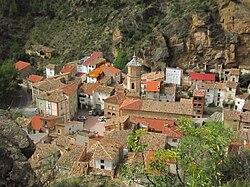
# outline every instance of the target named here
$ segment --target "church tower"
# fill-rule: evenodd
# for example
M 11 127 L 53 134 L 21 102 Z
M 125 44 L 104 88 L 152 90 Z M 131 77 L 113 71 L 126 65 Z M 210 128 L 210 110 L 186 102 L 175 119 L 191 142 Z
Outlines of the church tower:
M 142 66 L 137 60 L 136 56 L 134 55 L 132 60 L 127 64 L 128 68 L 127 81 L 127 85 L 128 95 L 133 97 L 140 97 L 141 87 L 141 66 Z

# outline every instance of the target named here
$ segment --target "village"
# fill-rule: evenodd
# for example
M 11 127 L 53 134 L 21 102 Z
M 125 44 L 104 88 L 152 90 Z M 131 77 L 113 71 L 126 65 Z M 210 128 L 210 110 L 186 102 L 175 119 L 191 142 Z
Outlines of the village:
M 126 66 L 127 72 L 118 69 L 105 59 L 102 52 L 95 52 L 76 61 L 68 63 L 60 70 L 56 64 L 47 64 L 44 76 L 34 75 L 32 64 L 22 61 L 16 62 L 16 69 L 31 100 L 32 107 L 36 109 L 36 113 L 32 116 L 18 117 L 17 122 L 26 132 L 36 145 L 36 151 L 29 161 L 42 181 L 46 181 L 53 170 L 58 178 L 64 176 L 104 175 L 113 178 L 119 175 L 119 171 L 122 165 L 127 162 L 136 162 L 134 153 L 128 150 L 127 143 L 127 136 L 138 129 L 145 129 L 148 133 L 143 138 L 147 145 L 145 155 L 147 160 L 159 149 L 170 149 L 177 146 L 184 134 L 178 129 L 177 119 L 181 117 L 193 119 L 195 125 L 201 126 L 210 121 L 223 122 L 225 127 L 239 134 L 240 139 L 239 146 L 245 146 L 249 144 L 250 136 L 250 84 L 246 91 L 242 92 L 239 82 L 240 75 L 250 73 L 250 69 L 242 67 L 234 67 L 224 68 L 221 64 L 208 72 L 206 65 L 198 71 L 186 70 L 176 67 L 166 67 L 164 71 L 142 72 L 143 65 L 135 53 Z M 54 50 L 40 46 L 26 53 L 36 53 L 41 56 L 50 58 L 53 54 Z M 175 163 L 169 163 L 171 172 L 175 173 Z M 41 169 L 46 166 L 47 170 Z

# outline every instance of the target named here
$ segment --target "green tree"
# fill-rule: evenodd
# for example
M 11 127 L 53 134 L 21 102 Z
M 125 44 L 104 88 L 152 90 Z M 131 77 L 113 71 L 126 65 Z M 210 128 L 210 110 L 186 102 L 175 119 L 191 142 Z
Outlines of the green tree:
M 239 79 L 240 85 L 241 87 L 246 88 L 247 88 L 250 83 L 250 73 L 248 74 L 244 74 L 240 76 L 240 81 Z
M 117 67 L 119 69 L 124 69 L 126 65 L 127 64 L 129 59 L 128 58 L 126 51 L 124 49 L 120 49 L 118 52 L 116 57 L 113 63 L 115 67 Z
M 158 150 L 153 156 L 148 166 L 145 165 L 145 162 L 133 164 L 125 164 L 121 175 L 133 182 L 140 183 L 145 186 L 219 186 L 222 184 L 221 177 L 222 175 L 221 166 L 224 162 L 226 158 L 226 149 L 232 137 L 232 133 L 228 130 L 224 128 L 222 123 L 213 122 L 209 123 L 202 127 L 196 127 L 193 123 L 191 119 L 180 118 L 178 121 L 180 128 L 183 131 L 184 135 L 176 149 L 166 150 Z M 144 159 L 144 153 L 147 145 L 141 141 L 141 137 L 146 133 L 140 130 L 132 134 L 128 138 L 128 144 L 129 150 L 137 154 L 141 154 Z M 169 165 L 167 163 L 171 160 L 176 162 L 176 175 L 170 173 Z M 146 182 L 142 179 L 147 179 Z
M 14 63 L 11 61 L 6 61 L 1 65 L 0 66 L 0 106 L 4 104 L 4 102 L 8 100 L 15 90 L 17 90 L 18 86 L 17 81 L 17 71 L 16 71 Z

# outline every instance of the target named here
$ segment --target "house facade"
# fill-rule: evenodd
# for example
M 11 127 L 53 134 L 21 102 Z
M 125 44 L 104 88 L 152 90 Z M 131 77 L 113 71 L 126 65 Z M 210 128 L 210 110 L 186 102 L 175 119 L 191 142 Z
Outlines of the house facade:
M 92 56 L 88 56 L 83 58 L 77 62 L 77 72 L 79 73 L 83 73 L 87 74 L 93 70 L 96 66 L 93 64 L 91 63 L 95 60 L 99 58 L 102 58 L 102 52 L 94 52 L 90 55 Z
M 241 112 L 245 103 L 245 101 L 249 99 L 250 97 L 249 98 L 250 95 L 247 93 L 244 94 L 236 95 L 235 100 L 235 110 L 239 111 L 240 112 Z
M 116 117 L 120 116 L 120 107 L 124 100 L 125 100 L 125 96 L 124 93 L 118 93 L 116 94 L 111 96 L 106 99 L 104 99 L 104 115 L 108 117 Z
M 46 76 L 47 78 L 55 76 L 57 74 L 56 69 L 56 64 L 48 64 L 46 67 Z
M 44 80 L 44 77 L 36 75 L 30 75 L 27 79 L 27 89 L 28 91 L 32 90 L 32 87 L 33 83 L 34 83 Z
M 123 158 L 123 145 L 114 141 L 107 140 L 103 139 L 104 140 L 98 141 L 96 143 L 94 152 L 92 158 L 93 173 L 97 174 L 101 174 L 113 177 L 118 166 L 118 165 Z
M 146 91 L 146 99 L 151 100 L 159 101 L 160 97 L 161 86 L 161 82 L 159 81 L 149 81 L 147 82 Z
M 105 75 L 105 76 L 109 76 L 112 77 L 115 82 L 115 83 L 120 84 L 122 80 L 122 74 L 121 70 L 116 68 L 109 64 L 106 64 L 106 65 L 102 67 L 102 70 Z
M 181 85 L 182 75 L 183 77 L 183 70 L 179 68 L 173 68 L 167 67 L 166 70 L 166 83 L 172 84 Z
M 194 90 L 193 95 L 193 117 L 196 118 L 202 118 L 204 112 L 205 96 L 206 93 L 205 90 L 196 90 L 198 89 Z
M 99 86 L 94 90 L 93 97 L 93 108 L 94 108 L 98 110 L 104 110 L 104 100 L 113 94 L 115 90 L 114 89 L 113 87 L 105 86 L 101 85 Z
M 69 121 L 71 122 L 66 122 L 62 124 L 56 124 L 56 131 L 57 135 L 66 135 L 73 134 L 80 131 L 83 131 L 84 127 L 84 126 L 83 122 L 75 121 Z

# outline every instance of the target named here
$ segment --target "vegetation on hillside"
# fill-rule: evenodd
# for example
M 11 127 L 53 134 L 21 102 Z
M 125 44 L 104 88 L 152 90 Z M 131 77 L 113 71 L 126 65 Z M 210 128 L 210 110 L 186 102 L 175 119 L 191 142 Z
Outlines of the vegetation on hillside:
M 209 186 L 232 186 L 242 184 L 249 184 L 249 169 L 247 166 L 250 158 L 249 155 L 249 151 L 241 151 L 239 155 L 231 154 L 227 155 L 227 149 L 230 142 L 234 140 L 232 133 L 227 129 L 224 128 L 222 123 L 211 122 L 201 127 L 195 127 L 192 121 L 184 118 L 179 120 L 180 124 L 180 129 L 184 131 L 184 136 L 176 149 L 166 150 L 158 150 L 146 165 L 145 162 L 136 164 L 125 164 L 121 175 L 132 182 L 138 183 L 144 186 Z M 146 158 L 145 151 L 147 144 L 143 143 L 140 139 L 147 133 L 142 130 L 137 130 L 135 133 L 130 135 L 128 141 L 128 145 L 131 151 L 142 158 Z M 169 166 L 165 163 L 174 162 L 176 163 L 176 174 L 171 174 Z

